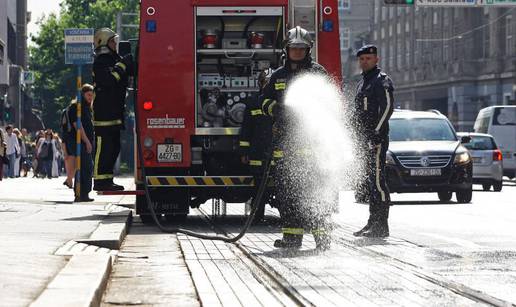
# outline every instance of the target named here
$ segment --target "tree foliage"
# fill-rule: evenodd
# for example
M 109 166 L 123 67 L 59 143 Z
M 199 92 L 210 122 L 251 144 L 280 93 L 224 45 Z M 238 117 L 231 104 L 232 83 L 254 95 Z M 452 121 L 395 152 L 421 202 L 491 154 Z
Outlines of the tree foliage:
M 35 72 L 34 96 L 42 102 L 43 120 L 47 127 L 57 129 L 59 125 L 60 110 L 64 108 L 76 95 L 76 67 L 64 64 L 64 28 L 92 28 L 96 29 L 104 27 L 116 28 L 116 18 L 118 12 L 124 12 L 137 13 L 139 9 L 139 0 L 62 0 L 60 15 L 51 14 L 38 21 L 40 25 L 40 30 L 37 36 L 32 36 L 33 45 L 29 48 L 30 56 L 30 69 Z M 85 66 L 83 70 L 83 82 L 91 82 L 91 66 Z M 136 33 L 134 29 L 124 29 L 124 37 L 135 37 Z

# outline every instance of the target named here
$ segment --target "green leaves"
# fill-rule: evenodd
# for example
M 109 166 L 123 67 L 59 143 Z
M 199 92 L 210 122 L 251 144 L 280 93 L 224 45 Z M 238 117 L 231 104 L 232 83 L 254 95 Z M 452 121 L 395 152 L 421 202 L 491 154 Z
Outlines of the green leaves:
M 33 43 L 29 50 L 30 59 L 29 66 L 35 72 L 34 97 L 43 101 L 43 120 L 46 126 L 55 129 L 59 128 L 59 111 L 69 104 L 76 94 L 76 67 L 64 64 L 64 28 L 92 28 L 109 27 L 115 30 L 117 13 L 122 12 L 136 13 L 139 9 L 139 0 L 64 0 L 61 5 L 61 12 L 59 17 L 51 13 L 40 21 L 40 31 L 37 36 L 31 36 Z M 91 66 L 86 66 L 83 70 L 83 82 L 92 83 Z M 136 29 L 124 29 L 124 37 L 135 37 L 137 33 Z

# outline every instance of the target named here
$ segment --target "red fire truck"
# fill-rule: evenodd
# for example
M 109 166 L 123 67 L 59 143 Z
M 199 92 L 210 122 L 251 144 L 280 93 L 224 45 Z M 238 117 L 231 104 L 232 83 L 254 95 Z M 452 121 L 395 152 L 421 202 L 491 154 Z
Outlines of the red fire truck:
M 264 69 L 281 67 L 284 35 L 289 28 L 299 25 L 311 32 L 315 42 L 312 56 L 337 78 L 341 79 L 341 70 L 337 0 L 177 0 L 171 1 L 141 0 L 141 19 L 138 49 L 137 98 L 136 107 L 146 178 L 141 177 L 140 161 L 136 161 L 137 170 L 135 174 L 137 190 L 144 190 L 142 184 L 146 181 L 152 203 L 157 213 L 169 219 L 185 218 L 191 208 L 198 207 L 211 198 L 230 203 L 241 203 L 251 199 L 253 192 L 253 181 L 240 157 L 238 137 L 247 100 L 258 92 L 258 74 Z M 145 195 L 137 195 L 136 209 L 144 222 L 151 222 Z

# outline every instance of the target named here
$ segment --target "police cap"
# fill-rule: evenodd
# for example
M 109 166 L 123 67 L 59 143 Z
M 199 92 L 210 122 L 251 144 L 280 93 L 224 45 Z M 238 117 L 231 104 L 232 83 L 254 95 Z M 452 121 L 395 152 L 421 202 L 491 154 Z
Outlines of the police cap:
M 369 44 L 371 45 L 366 45 L 362 47 L 357 51 L 356 56 L 359 57 L 362 55 L 367 54 L 372 54 L 377 55 L 377 47 L 374 45 Z

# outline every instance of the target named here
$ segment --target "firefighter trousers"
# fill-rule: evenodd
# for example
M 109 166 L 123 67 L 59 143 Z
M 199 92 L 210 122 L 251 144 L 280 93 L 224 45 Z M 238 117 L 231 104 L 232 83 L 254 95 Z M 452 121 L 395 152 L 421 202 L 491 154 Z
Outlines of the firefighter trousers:
M 295 162 L 290 159 L 286 158 L 278 161 L 274 172 L 275 194 L 278 201 L 281 219 L 283 238 L 302 237 L 305 230 L 312 232 L 316 238 L 326 235 L 329 230 L 330 224 L 329 220 L 333 210 L 328 207 L 333 204 L 322 204 L 318 194 L 312 189 L 318 185 L 317 172 L 306 160 L 302 162 L 299 161 Z
M 95 148 L 94 175 L 95 186 L 109 185 L 109 184 L 113 183 L 114 171 L 114 166 L 120 152 L 121 145 L 120 136 L 120 131 L 118 130 L 107 133 L 96 134 L 95 143 Z
M 381 143 L 373 145 L 370 151 L 369 164 L 370 164 L 369 175 L 369 180 L 368 180 L 370 187 L 369 207 L 370 213 L 373 218 L 378 215 L 383 215 L 387 214 L 390 203 L 390 193 L 387 185 L 385 172 L 386 154 L 389 144 L 389 140 L 385 139 Z

